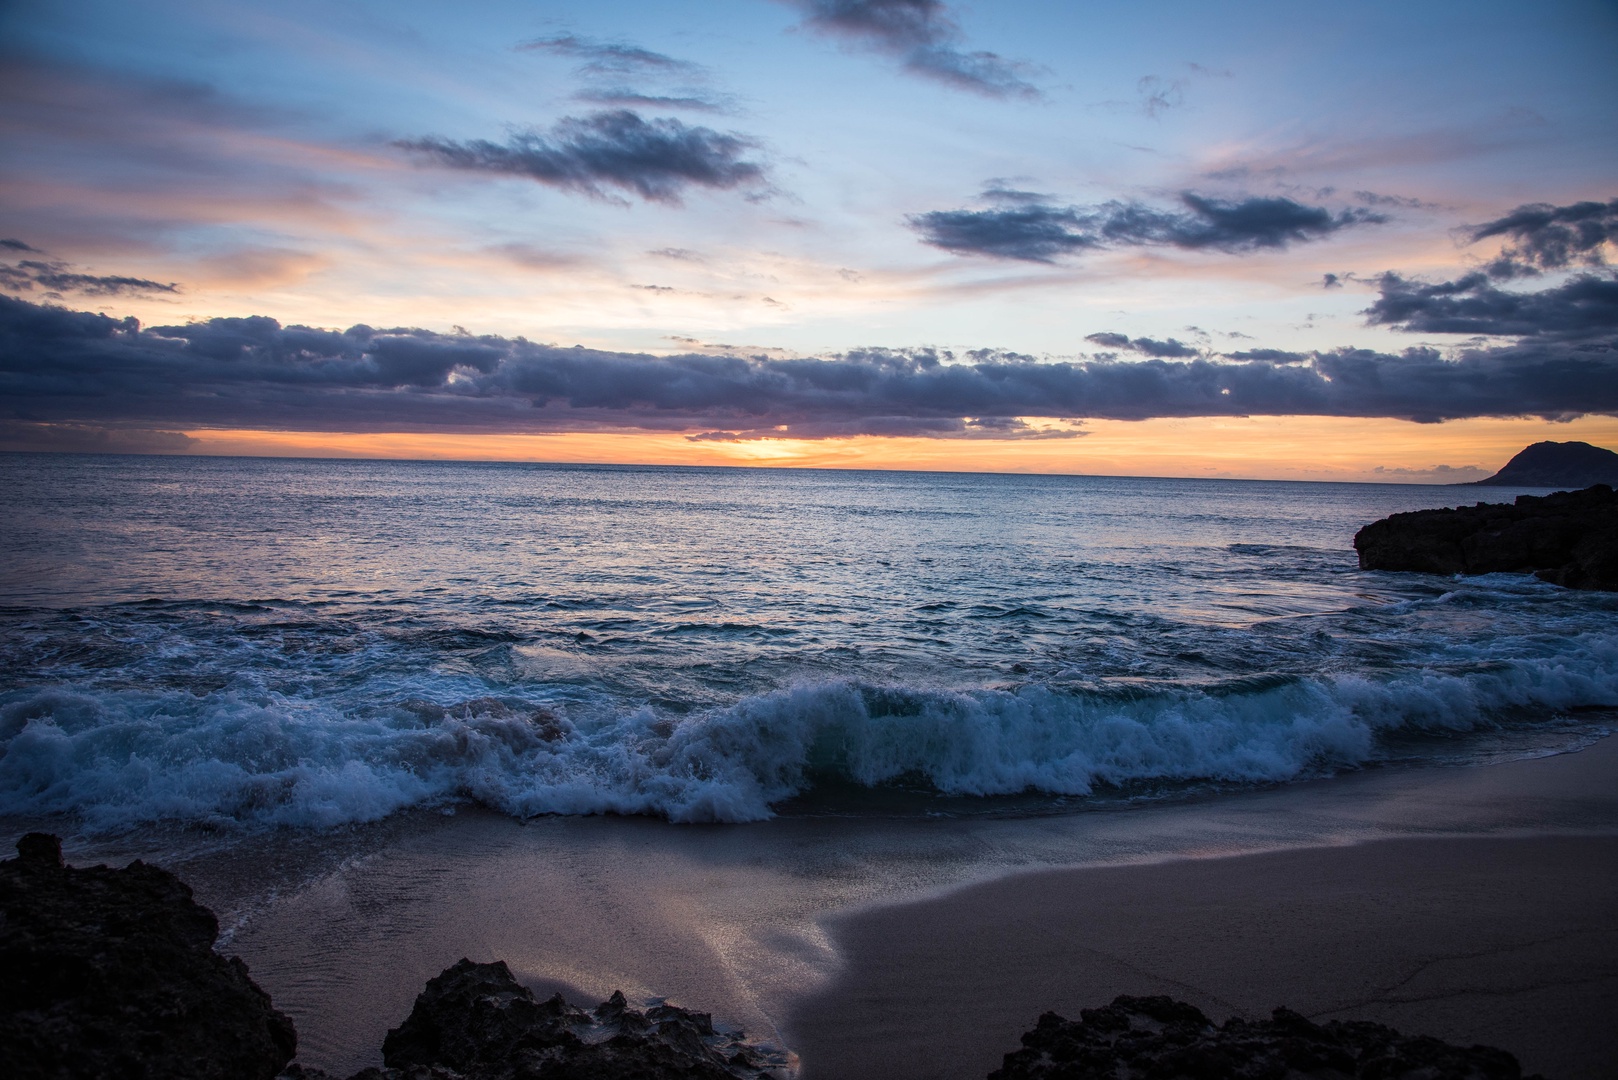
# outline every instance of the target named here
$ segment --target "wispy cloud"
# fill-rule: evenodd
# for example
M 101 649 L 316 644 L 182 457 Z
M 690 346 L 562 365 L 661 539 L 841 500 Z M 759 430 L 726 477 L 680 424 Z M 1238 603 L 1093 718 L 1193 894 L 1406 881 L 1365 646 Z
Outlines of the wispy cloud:
M 731 189 L 743 186 L 763 187 L 764 167 L 743 157 L 757 145 L 742 135 L 687 125 L 673 118 L 644 119 L 632 110 L 614 110 L 560 120 L 548 133 L 519 132 L 502 144 L 486 140 L 458 141 L 435 137 L 397 141 L 396 146 L 453 169 L 526 177 L 554 187 L 602 197 L 610 187 L 633 192 L 647 200 L 677 205 L 687 188 Z
M 101 297 L 179 292 L 179 286 L 171 281 L 167 283 L 126 275 L 100 275 L 83 272 L 67 262 L 58 260 L 21 260 L 14 263 L 0 262 L 0 289 L 11 292 L 33 292 L 38 288 L 46 298 L 60 299 L 63 293 L 76 293 L 84 296 Z M 0 248 L 16 251 L 43 254 L 39 249 L 15 239 L 0 240 Z
M 525 42 L 516 47 L 520 50 L 542 52 L 579 60 L 578 70 L 583 74 L 602 76 L 618 76 L 647 73 L 691 75 L 702 71 L 700 65 L 640 47 L 624 43 L 603 42 L 571 34 L 562 34 Z
M 1324 238 L 1345 228 L 1384 222 L 1385 216 L 1359 207 L 1337 211 L 1301 204 L 1289 198 L 1251 196 L 1231 201 L 1184 191 L 1179 198 L 1184 209 L 1168 210 L 1136 202 L 1113 201 L 1092 207 L 1063 206 L 1033 193 L 990 188 L 982 197 L 993 205 L 980 210 L 933 211 L 910 216 L 907 221 L 927 244 L 955 253 L 1050 263 L 1061 256 L 1110 247 L 1161 246 L 1241 254 Z
M 573 95 L 574 99 L 585 103 L 618 107 L 668 109 L 714 113 L 726 111 L 729 105 L 716 96 L 650 94 L 620 87 L 614 88 L 585 90 Z
M 998 98 L 1036 98 L 1042 95 L 1036 86 L 1028 80 L 1030 66 L 987 51 L 963 49 L 965 36 L 942 0 L 786 0 L 805 13 L 802 25 L 812 31 L 896 58 L 906 72 L 956 88 Z

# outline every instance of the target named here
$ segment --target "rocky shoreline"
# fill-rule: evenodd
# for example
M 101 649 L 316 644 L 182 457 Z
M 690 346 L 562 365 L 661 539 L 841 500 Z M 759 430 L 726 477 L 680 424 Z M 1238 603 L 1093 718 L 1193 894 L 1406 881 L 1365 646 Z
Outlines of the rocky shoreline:
M 0 960 L 8 977 L 0 981 L 0 1058 L 17 1080 L 40 1078 L 335 1080 L 329 1073 L 293 1062 L 298 1042 L 292 1023 L 253 982 L 243 962 L 214 952 L 218 922 L 175 875 L 139 861 L 124 869 L 68 867 L 57 837 L 32 832 L 17 842 L 18 857 L 0 863 Z M 384 1067 L 362 1069 L 349 1080 L 781 1080 L 795 1072 L 790 1055 L 715 1026 L 708 1015 L 664 1004 L 634 1010 L 619 992 L 588 1012 L 557 996 L 541 1002 L 500 961 L 482 964 L 463 959 L 428 982 L 405 1021 L 388 1033 L 382 1048 Z M 1194 1007 L 1167 997 L 1118 997 L 1107 1007 L 1082 1010 L 1078 1022 L 1047 1012 L 989 1080 L 1124 1080 L 1184 1077 L 1355 1077 L 1364 1080 L 1521 1080 L 1521 1069 L 1511 1053 L 1487 1047 L 1460 1048 L 1428 1037 L 1406 1037 L 1379 1023 L 1335 1022 L 1319 1025 L 1283 1008 L 1266 1021 L 1233 1019 L 1218 1027 Z
M 1473 506 L 1398 513 L 1360 529 L 1353 540 L 1362 569 L 1420 572 L 1445 575 L 1508 572 L 1531 573 L 1542 580 L 1574 589 L 1618 591 L 1618 492 L 1603 483 L 1577 491 L 1541 496 L 1519 496 L 1513 504 L 1479 503 Z

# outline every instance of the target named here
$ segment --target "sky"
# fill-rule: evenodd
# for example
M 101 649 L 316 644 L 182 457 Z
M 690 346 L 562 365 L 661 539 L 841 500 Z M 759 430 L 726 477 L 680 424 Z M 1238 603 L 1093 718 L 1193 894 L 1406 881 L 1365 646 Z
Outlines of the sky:
M 595 3 L 0 0 L 0 448 L 855 467 L 1441 482 L 1483 478 L 1531 441 L 1578 439 L 1618 447 L 1618 3 L 945 3 L 940 0 L 728 0 Z

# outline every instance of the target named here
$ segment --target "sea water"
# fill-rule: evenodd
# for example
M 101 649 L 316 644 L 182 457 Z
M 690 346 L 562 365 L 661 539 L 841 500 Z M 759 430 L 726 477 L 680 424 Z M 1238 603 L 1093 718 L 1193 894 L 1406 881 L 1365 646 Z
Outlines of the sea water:
M 1397 510 L 1512 498 L 1516 490 L 1315 483 L 809 470 L 5 454 L 0 468 L 0 815 L 64 815 L 92 835 L 165 824 L 230 830 L 317 829 L 377 820 L 400 810 L 476 803 L 515 816 L 622 813 L 686 821 L 744 822 L 781 814 L 1026 814 L 1277 783 L 1392 762 L 1419 765 L 1558 752 L 1604 735 L 1618 705 L 1618 595 L 1567 591 L 1518 574 L 1462 578 L 1360 571 L 1350 542 L 1357 528 Z

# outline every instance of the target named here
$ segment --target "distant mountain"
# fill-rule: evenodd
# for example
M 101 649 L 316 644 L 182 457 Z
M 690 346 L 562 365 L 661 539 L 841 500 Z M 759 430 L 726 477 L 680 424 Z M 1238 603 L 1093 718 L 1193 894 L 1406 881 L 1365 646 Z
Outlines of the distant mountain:
M 1601 482 L 1618 488 L 1618 453 L 1580 441 L 1560 442 L 1545 441 L 1530 445 L 1516 455 L 1494 476 L 1472 483 L 1477 486 L 1548 487 L 1567 489 L 1579 489 Z

